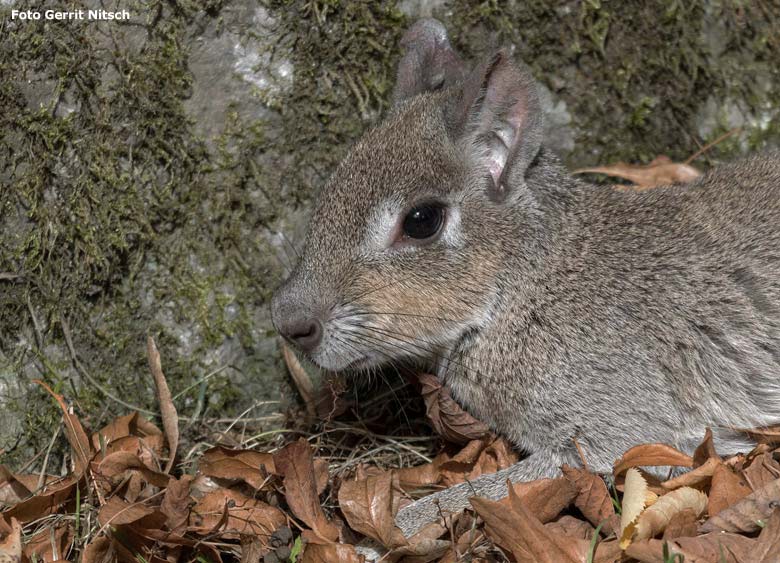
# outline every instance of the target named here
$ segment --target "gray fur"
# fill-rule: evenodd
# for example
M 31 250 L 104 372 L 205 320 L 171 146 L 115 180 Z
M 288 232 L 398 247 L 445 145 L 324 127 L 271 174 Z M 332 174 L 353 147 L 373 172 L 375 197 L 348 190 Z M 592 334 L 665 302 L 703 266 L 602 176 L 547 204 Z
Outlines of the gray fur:
M 407 362 L 435 371 L 467 410 L 529 455 L 512 468 L 426 497 L 401 510 L 396 521 L 407 537 L 445 510 L 460 511 L 474 493 L 497 499 L 505 494 L 505 480 L 522 481 L 556 474 L 561 463 L 579 464 L 575 438 L 593 470 L 607 472 L 624 451 L 640 442 L 666 442 L 690 452 L 710 425 L 721 454 L 750 446 L 734 429 L 780 422 L 780 154 L 758 155 L 714 170 L 692 184 L 631 193 L 585 184 L 571 177 L 553 155 L 533 141 L 541 132 L 540 116 L 507 117 L 512 108 L 536 108 L 533 82 L 523 67 L 504 62 L 498 79 L 482 64 L 469 76 L 434 92 L 396 91 L 399 104 L 385 121 L 365 135 L 334 173 L 317 202 L 300 263 L 273 300 L 273 318 L 278 327 L 289 317 L 316 316 L 324 326 L 323 340 L 309 358 L 327 369 L 339 370 Z M 391 244 L 398 220 L 413 203 L 434 197 L 450 207 L 444 233 L 430 244 Z M 491 197 L 492 182 L 483 161 L 491 146 L 490 131 L 517 122 L 520 136 L 501 176 L 507 190 L 504 198 Z M 490 87 L 508 99 L 491 108 Z

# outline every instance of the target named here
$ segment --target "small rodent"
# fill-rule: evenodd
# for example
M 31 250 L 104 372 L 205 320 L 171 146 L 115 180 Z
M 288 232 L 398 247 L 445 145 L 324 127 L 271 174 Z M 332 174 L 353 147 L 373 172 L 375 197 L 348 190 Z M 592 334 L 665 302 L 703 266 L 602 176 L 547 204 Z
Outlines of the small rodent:
M 562 464 L 580 464 L 575 439 L 592 469 L 606 473 L 625 450 L 639 443 L 665 442 L 690 453 L 710 426 L 721 454 L 749 448 L 752 443 L 736 430 L 780 422 L 780 154 L 774 152 L 718 167 L 691 184 L 636 192 L 586 184 L 572 177 L 544 146 L 542 114 L 534 81 L 527 68 L 500 51 L 470 70 L 453 50 L 441 22 L 425 18 L 406 32 L 391 113 L 352 148 L 319 195 L 299 263 L 272 300 L 273 322 L 280 333 L 324 369 L 358 371 L 389 363 L 409 364 L 434 371 L 465 409 L 527 453 L 526 459 L 508 469 L 428 496 L 401 510 L 396 521 L 407 537 L 445 511 L 461 511 L 475 494 L 496 498 L 506 495 L 506 483 L 555 475 Z

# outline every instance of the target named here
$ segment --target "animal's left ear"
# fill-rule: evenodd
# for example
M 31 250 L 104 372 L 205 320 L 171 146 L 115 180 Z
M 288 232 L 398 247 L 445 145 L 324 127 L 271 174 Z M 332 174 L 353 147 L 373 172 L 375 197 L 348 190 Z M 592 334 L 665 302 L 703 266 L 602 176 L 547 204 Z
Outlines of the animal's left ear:
M 464 82 L 458 94 L 445 109 L 448 127 L 457 141 L 465 142 L 475 159 L 477 165 L 490 179 L 488 190 L 489 196 L 495 201 L 501 201 L 507 198 L 511 189 L 515 190 L 523 184 L 526 170 L 541 149 L 543 130 L 543 115 L 535 83 L 530 71 L 521 63 L 513 62 L 505 51 L 500 51 L 486 62 L 475 69 Z
M 445 27 L 437 19 L 425 18 L 419 20 L 408 29 L 401 40 L 401 46 L 405 52 L 398 66 L 396 82 L 392 97 L 393 106 L 420 93 L 438 90 L 451 85 L 464 77 L 466 71 L 465 65 L 450 44 Z

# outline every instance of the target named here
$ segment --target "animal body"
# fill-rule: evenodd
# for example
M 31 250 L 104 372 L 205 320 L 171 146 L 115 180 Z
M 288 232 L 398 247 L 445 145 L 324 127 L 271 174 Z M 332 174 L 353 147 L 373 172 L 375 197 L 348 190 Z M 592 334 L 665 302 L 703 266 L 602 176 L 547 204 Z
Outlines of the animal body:
M 272 300 L 273 319 L 278 331 L 323 369 L 359 372 L 390 363 L 405 363 L 434 371 L 462 406 L 528 455 L 515 466 L 422 499 L 401 510 L 397 522 L 407 536 L 445 512 L 461 510 L 475 494 L 496 498 L 506 495 L 506 480 L 519 481 L 554 475 L 562 464 L 579 464 L 575 439 L 592 469 L 607 472 L 623 451 L 641 442 L 664 442 L 690 452 L 710 426 L 722 454 L 751 446 L 737 430 L 780 421 L 780 155 L 772 153 L 721 166 L 691 184 L 630 193 L 584 183 L 572 177 L 543 144 L 542 112 L 530 72 L 502 50 L 470 69 L 453 50 L 441 23 L 428 19 L 417 22 L 405 35 L 392 112 L 355 145 L 324 187 L 314 210 L 300 263 Z

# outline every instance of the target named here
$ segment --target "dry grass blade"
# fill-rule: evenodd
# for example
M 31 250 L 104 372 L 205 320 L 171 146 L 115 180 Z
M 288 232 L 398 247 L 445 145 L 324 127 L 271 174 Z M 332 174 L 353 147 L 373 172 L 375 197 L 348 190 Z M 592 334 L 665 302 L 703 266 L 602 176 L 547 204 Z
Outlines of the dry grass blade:
M 155 383 L 161 413 L 163 428 L 169 447 L 169 459 L 163 472 L 169 473 L 174 464 L 179 440 L 178 416 L 161 365 L 160 355 L 153 338 L 148 335 L 147 342 L 147 351 L 150 369 Z

